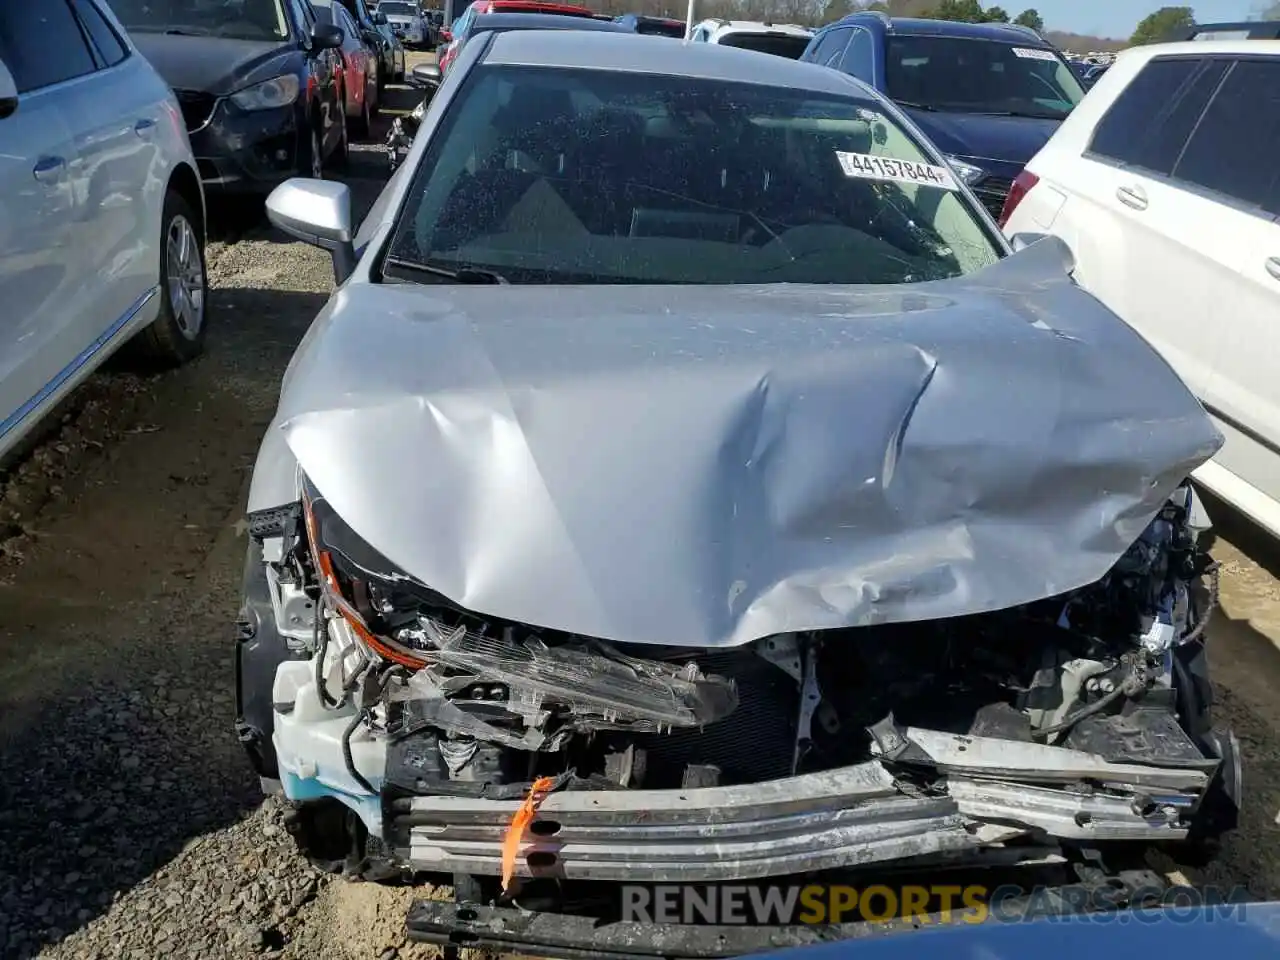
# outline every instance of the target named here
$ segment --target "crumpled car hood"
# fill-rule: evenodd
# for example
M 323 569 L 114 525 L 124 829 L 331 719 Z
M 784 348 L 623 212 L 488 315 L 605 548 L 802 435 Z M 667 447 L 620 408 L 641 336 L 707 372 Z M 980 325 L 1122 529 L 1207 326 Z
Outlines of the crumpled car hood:
M 456 603 L 477 613 L 627 643 L 725 648 L 780 632 L 952 617 L 1009 607 L 1084 586 L 1104 576 L 1188 473 L 1215 453 L 1223 440 L 1191 393 L 1149 345 L 1068 279 L 1069 253 L 1058 240 L 1045 240 L 970 278 L 910 286 L 574 287 L 350 284 L 333 298 L 291 363 L 275 423 L 305 472 L 351 528 L 395 564 Z

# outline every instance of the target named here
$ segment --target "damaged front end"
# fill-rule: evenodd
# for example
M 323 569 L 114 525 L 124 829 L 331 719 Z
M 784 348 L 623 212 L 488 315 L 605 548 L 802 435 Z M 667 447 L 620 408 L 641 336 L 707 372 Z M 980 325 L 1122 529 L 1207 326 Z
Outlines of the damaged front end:
M 262 775 L 302 804 L 296 832 L 313 858 L 368 876 L 540 877 L 644 883 L 746 881 L 874 864 L 1043 857 L 1046 846 L 1207 839 L 1233 826 L 1240 777 L 1234 739 L 1210 727 L 1203 635 L 1216 601 L 1216 568 L 1197 540 L 1208 524 L 1189 485 L 1178 488 L 1138 539 L 1101 581 L 1018 607 L 952 618 L 775 634 L 742 645 L 710 649 L 618 643 L 487 617 L 462 608 L 383 557 L 350 528 L 305 476 L 299 503 L 251 516 L 250 598 L 241 627 L 241 735 Z M 273 672 L 270 705 L 244 694 L 253 670 Z M 530 822 L 511 828 L 535 783 L 541 802 Z

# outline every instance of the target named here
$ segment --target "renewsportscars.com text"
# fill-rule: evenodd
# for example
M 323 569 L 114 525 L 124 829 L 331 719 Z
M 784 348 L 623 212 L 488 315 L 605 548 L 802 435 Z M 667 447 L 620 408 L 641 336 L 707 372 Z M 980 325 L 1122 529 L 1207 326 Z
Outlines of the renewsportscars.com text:
M 1126 891 L 1078 887 L 1040 887 L 961 885 L 899 886 L 875 885 L 864 887 L 813 884 L 802 886 L 708 885 L 625 885 L 621 891 L 621 920 L 644 923 L 784 926 L 793 925 L 907 921 L 922 923 L 983 923 L 993 919 L 1006 922 L 1086 914 L 1107 922 L 1126 917 L 1155 920 L 1153 912 L 1117 910 L 1129 904 L 1166 907 L 1165 917 L 1206 920 L 1199 908 L 1211 905 L 1210 919 L 1244 920 L 1247 895 L 1242 887 L 1224 891 L 1214 888 L 1164 887 Z

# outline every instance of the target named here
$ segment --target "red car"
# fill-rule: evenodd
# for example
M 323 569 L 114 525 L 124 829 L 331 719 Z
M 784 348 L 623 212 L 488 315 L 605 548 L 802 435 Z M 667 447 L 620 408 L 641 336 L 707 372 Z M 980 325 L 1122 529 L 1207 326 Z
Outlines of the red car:
M 328 0 L 311 0 L 313 9 L 319 22 L 339 27 L 344 34 L 344 43 L 338 52 L 342 61 L 336 69 L 335 80 L 341 96 L 348 125 L 356 136 L 365 138 L 369 135 L 372 118 L 378 114 L 378 62 L 376 54 L 371 52 L 364 42 L 359 28 L 343 5 Z
M 468 37 L 470 28 L 477 15 L 496 13 L 533 13 L 595 18 L 596 14 L 584 6 L 540 0 L 475 0 L 461 17 L 456 19 L 449 30 L 441 31 L 441 41 L 448 44 L 439 56 L 439 64 L 442 75 L 447 71 L 449 65 L 455 58 Z

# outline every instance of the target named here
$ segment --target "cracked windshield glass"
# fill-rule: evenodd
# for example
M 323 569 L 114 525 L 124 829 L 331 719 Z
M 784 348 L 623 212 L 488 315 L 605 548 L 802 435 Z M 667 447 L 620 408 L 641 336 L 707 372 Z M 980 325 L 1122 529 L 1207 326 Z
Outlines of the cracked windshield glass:
M 284 12 L 278 0 L 111 0 L 111 6 L 117 17 L 129 31 L 219 37 L 230 39 L 271 41 L 287 39 L 288 33 Z
M 999 247 L 947 167 L 930 158 L 906 131 L 863 99 L 775 87 L 650 74 L 491 65 L 475 70 L 451 105 L 419 166 L 384 269 L 387 277 L 414 282 L 446 281 L 536 283 L 904 283 L 953 277 L 975 272 L 1000 258 Z

